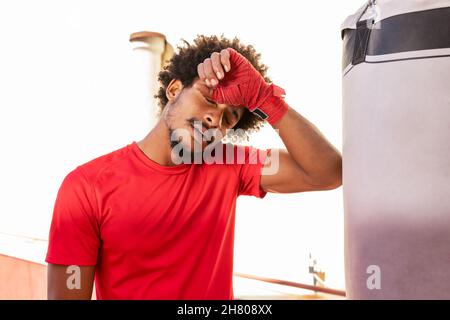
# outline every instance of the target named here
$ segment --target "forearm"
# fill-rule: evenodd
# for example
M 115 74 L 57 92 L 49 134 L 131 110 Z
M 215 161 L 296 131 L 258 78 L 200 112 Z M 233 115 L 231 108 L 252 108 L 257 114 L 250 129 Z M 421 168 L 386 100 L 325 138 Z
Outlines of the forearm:
M 290 155 L 304 172 L 313 181 L 319 184 L 335 187 L 341 185 L 342 181 L 342 158 L 339 152 L 322 134 L 313 124 L 289 106 L 288 110 L 281 120 L 272 125 L 278 132 Z

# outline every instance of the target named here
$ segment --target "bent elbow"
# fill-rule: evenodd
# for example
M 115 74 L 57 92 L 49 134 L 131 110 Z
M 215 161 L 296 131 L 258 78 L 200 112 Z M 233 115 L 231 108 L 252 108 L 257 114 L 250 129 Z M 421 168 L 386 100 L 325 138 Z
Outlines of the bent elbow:
M 326 174 L 322 174 L 322 177 L 314 179 L 312 180 L 314 181 L 313 185 L 315 185 L 317 190 L 324 190 L 322 191 L 338 189 L 341 185 L 342 187 L 342 161 L 341 157 L 339 157 L 332 169 L 327 172 Z
M 342 174 L 340 174 L 339 177 L 337 177 L 332 181 L 324 186 L 324 190 L 333 190 L 339 188 L 341 185 L 342 187 Z
M 335 168 L 330 176 L 332 177 L 331 181 L 330 182 L 327 186 L 327 190 L 331 190 L 339 188 L 341 186 L 342 186 L 343 181 L 342 174 L 342 159 L 340 156 L 339 159 L 337 161 Z

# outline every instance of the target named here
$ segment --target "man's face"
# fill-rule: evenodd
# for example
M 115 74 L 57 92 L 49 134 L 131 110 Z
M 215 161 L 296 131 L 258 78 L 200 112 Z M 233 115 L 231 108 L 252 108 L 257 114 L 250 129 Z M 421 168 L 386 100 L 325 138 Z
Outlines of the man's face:
M 212 93 L 203 81 L 197 79 L 190 88 L 183 88 L 180 81 L 173 81 L 167 89 L 169 102 L 163 115 L 169 129 L 169 133 L 172 147 L 178 144 L 181 136 L 181 142 L 185 150 L 189 150 L 192 154 L 197 151 L 202 151 L 210 143 L 218 143 L 226 134 L 228 130 L 233 128 L 241 118 L 245 110 L 243 107 L 238 107 L 222 104 L 216 104 L 211 98 Z

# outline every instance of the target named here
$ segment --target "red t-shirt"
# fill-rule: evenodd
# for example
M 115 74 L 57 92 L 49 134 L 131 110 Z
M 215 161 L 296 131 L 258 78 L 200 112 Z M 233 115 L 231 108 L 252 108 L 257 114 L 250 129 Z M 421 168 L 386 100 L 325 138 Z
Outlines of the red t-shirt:
M 232 275 L 233 271 L 233 248 L 236 198 L 240 195 L 251 195 L 262 198 L 267 194 L 260 187 L 261 168 L 268 150 L 229 145 L 235 152 L 235 156 L 241 152 L 245 154 L 245 163 L 223 164 L 183 164 L 175 166 L 163 166 L 148 158 L 134 142 L 125 147 L 95 159 L 78 167 L 66 176 L 59 190 L 54 209 L 46 261 L 53 264 L 87 266 L 96 265 L 95 285 L 97 299 L 233 299 Z M 259 152 L 255 162 L 254 154 L 249 151 Z

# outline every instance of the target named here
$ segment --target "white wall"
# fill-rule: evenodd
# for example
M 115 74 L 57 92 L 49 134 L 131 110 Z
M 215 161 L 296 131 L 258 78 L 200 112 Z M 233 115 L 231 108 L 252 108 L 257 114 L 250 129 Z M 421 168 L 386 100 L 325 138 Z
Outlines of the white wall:
M 140 104 L 141 88 L 134 77 L 133 56 L 128 38 L 131 32 L 145 30 L 163 32 L 172 44 L 178 44 L 181 37 L 190 40 L 198 34 L 224 34 L 230 37 L 239 36 L 243 42 L 252 44 L 260 51 L 274 81 L 286 89 L 288 102 L 316 125 L 340 150 L 341 142 L 341 43 L 339 27 L 344 18 L 362 5 L 362 0 L 291 1 L 170 1 L 28 1 L 0 2 L 0 134 L 1 144 L 0 187 L 0 231 L 46 239 L 57 190 L 64 176 L 77 165 L 143 137 L 149 128 L 142 120 L 145 112 Z M 332 192 L 289 195 L 268 195 L 265 200 L 243 198 L 239 200 L 236 240 L 236 271 L 310 282 L 307 272 L 308 252 L 312 251 L 327 272 L 330 286 L 344 287 L 343 254 L 343 213 L 340 189 Z M 252 140 L 257 147 L 281 146 L 279 139 L 269 127 Z

